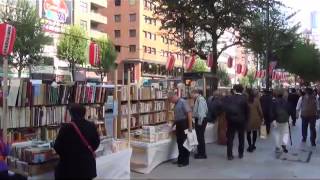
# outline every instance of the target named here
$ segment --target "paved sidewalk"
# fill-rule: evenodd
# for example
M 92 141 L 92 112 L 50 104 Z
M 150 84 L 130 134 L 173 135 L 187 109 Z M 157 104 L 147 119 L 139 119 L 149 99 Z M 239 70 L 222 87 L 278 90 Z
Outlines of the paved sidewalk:
M 182 179 L 219 179 L 234 178 L 257 179 L 276 179 L 283 178 L 287 179 L 302 178 L 315 178 L 320 179 L 320 143 L 317 148 L 312 149 L 309 144 L 305 145 L 301 145 L 301 120 L 298 121 L 298 126 L 292 128 L 293 138 L 293 146 L 288 150 L 297 150 L 303 147 L 314 151 L 309 163 L 305 163 L 279 160 L 275 158 L 273 136 L 271 136 L 266 140 L 258 139 L 257 148 L 256 152 L 251 154 L 246 152 L 243 160 L 236 158 L 233 161 L 226 161 L 226 147 L 213 144 L 207 145 L 208 159 L 204 160 L 196 160 L 192 158 L 188 167 L 180 168 L 168 162 L 162 164 L 156 168 L 149 174 L 138 174 L 133 172 L 131 176 L 134 179 L 175 179 L 173 178 Z M 237 158 L 237 153 L 233 153 Z M 235 146 L 234 152 L 237 152 Z

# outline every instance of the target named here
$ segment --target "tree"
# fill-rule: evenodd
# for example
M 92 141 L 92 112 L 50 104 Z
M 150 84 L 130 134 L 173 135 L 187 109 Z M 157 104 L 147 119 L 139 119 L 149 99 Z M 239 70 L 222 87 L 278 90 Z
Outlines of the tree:
M 249 71 L 248 74 L 240 79 L 240 84 L 242 84 L 242 85 L 247 87 L 250 86 L 248 87 L 253 87 L 256 81 L 255 74 L 255 72 L 253 71 Z
M 161 28 L 167 31 L 176 41 L 181 42 L 181 47 L 187 51 L 193 50 L 201 59 L 206 59 L 208 52 L 212 52 L 215 60 L 217 60 L 222 53 L 224 51 L 230 47 L 241 44 L 241 38 L 238 33 L 242 31 L 244 24 L 248 23 L 259 9 L 261 5 L 261 0 L 238 0 L 234 1 L 228 0 L 175 0 L 177 1 L 169 0 L 154 0 L 158 5 L 155 11 L 155 15 L 161 20 L 162 24 Z M 234 38 L 229 38 L 230 42 L 223 42 L 222 47 L 218 47 L 220 38 L 227 33 L 231 34 Z M 211 70 L 214 74 L 217 72 L 217 64 L 214 64 Z
M 109 72 L 117 67 L 115 62 L 117 57 L 117 53 L 115 49 L 115 47 L 111 40 L 103 37 L 99 39 L 98 39 L 97 43 L 99 44 L 101 51 L 101 61 L 99 69 L 100 69 L 101 77 L 101 81 L 103 81 L 103 76 L 104 76 Z
M 198 58 L 193 66 L 192 71 L 193 72 L 208 72 L 208 68 L 205 62 L 202 60 Z
M 285 48 L 276 52 L 277 57 L 279 60 L 279 67 L 286 69 L 289 72 L 295 74 L 299 76 L 306 81 L 316 81 L 320 80 L 320 54 L 319 50 L 315 47 L 315 45 L 308 42 L 302 41 L 304 40 L 298 40 L 300 41 L 296 41 L 294 45 L 285 47 Z
M 230 86 L 231 82 L 231 81 L 227 72 L 226 69 L 220 67 L 217 72 L 217 75 L 219 79 L 221 87 L 222 86 L 226 86 L 224 87 L 229 86 Z
M 21 73 L 24 68 L 28 68 L 31 76 L 31 67 L 42 62 L 44 58 L 42 55 L 44 45 L 48 45 L 52 42 L 51 38 L 45 35 L 45 34 L 42 30 L 43 25 L 36 9 L 28 0 L 17 0 L 14 6 L 7 6 L 4 11 L 0 12 L 1 19 L 8 20 L 10 24 L 16 28 L 16 39 L 14 48 L 14 52 L 9 60 L 10 65 L 17 69 L 18 73 L 18 77 L 21 77 Z
M 58 50 L 57 55 L 58 53 L 59 58 L 64 59 L 68 61 L 72 72 L 72 76 L 74 80 L 75 74 L 75 65 L 78 64 L 83 64 L 88 61 L 87 60 L 87 48 L 88 44 L 85 32 L 81 27 L 77 26 L 71 26 L 68 28 L 66 28 L 64 33 L 60 36 L 59 43 L 57 48 Z

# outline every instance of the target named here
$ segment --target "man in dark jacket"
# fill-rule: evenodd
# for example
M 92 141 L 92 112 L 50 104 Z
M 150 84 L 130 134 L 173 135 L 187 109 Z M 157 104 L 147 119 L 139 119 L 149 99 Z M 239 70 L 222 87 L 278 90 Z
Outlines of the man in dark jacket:
M 60 130 L 54 145 L 54 149 L 60 157 L 59 163 L 55 171 L 55 179 L 92 179 L 97 176 L 96 169 L 96 163 L 94 155 L 81 139 L 79 135 L 73 126 L 69 123 L 62 126 Z M 93 151 L 97 149 L 100 143 L 100 139 L 95 124 L 84 119 L 86 111 L 85 107 L 81 105 L 72 105 L 69 109 L 70 114 L 72 118 L 72 122 L 77 126 L 81 133 L 88 143 Z
M 225 99 L 224 106 L 224 107 L 226 114 L 226 119 L 228 123 L 227 138 L 227 152 L 228 160 L 232 160 L 234 158 L 233 155 L 233 143 L 234 137 L 236 132 L 238 132 L 239 144 L 238 151 L 240 160 L 241 159 L 243 158 L 244 149 L 245 135 L 245 131 L 248 120 L 249 114 L 249 108 L 248 104 L 247 99 L 242 93 L 243 93 L 243 87 L 240 85 L 236 85 L 234 86 L 235 94 Z
M 265 124 L 267 129 L 267 133 L 268 135 L 270 134 L 271 126 L 272 120 L 273 122 L 272 115 L 272 95 L 270 91 L 266 90 L 264 90 L 262 97 L 261 95 L 260 101 L 263 113 Z
M 296 122 L 296 107 L 299 99 L 299 95 L 296 93 L 296 89 L 292 88 L 294 89 L 289 89 L 288 101 L 290 110 L 290 114 L 289 114 L 291 117 L 292 121 L 292 125 L 295 126 Z

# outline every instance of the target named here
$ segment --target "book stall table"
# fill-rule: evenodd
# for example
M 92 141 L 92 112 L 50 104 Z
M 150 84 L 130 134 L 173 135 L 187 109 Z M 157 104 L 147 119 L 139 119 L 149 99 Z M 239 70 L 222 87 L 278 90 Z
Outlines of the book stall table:
M 172 138 L 168 139 L 153 143 L 149 143 L 133 141 L 131 143 L 132 148 L 133 152 L 131 160 L 131 170 L 132 170 L 139 173 L 147 174 L 149 173 L 160 164 L 169 160 L 174 159 L 178 157 L 178 150 L 175 138 Z

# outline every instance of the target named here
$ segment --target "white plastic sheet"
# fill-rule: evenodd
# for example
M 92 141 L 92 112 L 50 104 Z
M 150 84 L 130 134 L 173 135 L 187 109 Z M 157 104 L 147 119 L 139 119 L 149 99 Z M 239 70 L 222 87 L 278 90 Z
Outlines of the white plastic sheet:
M 213 143 L 217 141 L 217 128 L 216 128 L 217 126 L 216 125 L 212 123 L 208 123 L 206 128 L 205 135 L 205 142 L 208 143 Z
M 187 129 L 185 131 L 186 136 L 187 134 L 187 139 L 185 141 L 183 145 L 189 152 L 193 151 L 197 148 L 198 142 L 196 133 L 194 129 L 193 128 L 192 132 L 188 132 L 190 131 Z
M 156 167 L 160 164 L 169 160 L 174 159 L 178 157 L 178 150 L 175 137 L 171 139 L 165 140 L 155 143 L 131 142 L 133 152 L 131 160 L 131 170 L 132 170 L 139 173 L 148 174 Z
M 125 150 L 115 153 L 104 156 L 99 157 L 96 159 L 97 173 L 97 178 L 95 179 L 130 179 L 130 161 L 132 153 L 132 149 L 127 149 L 129 150 Z

